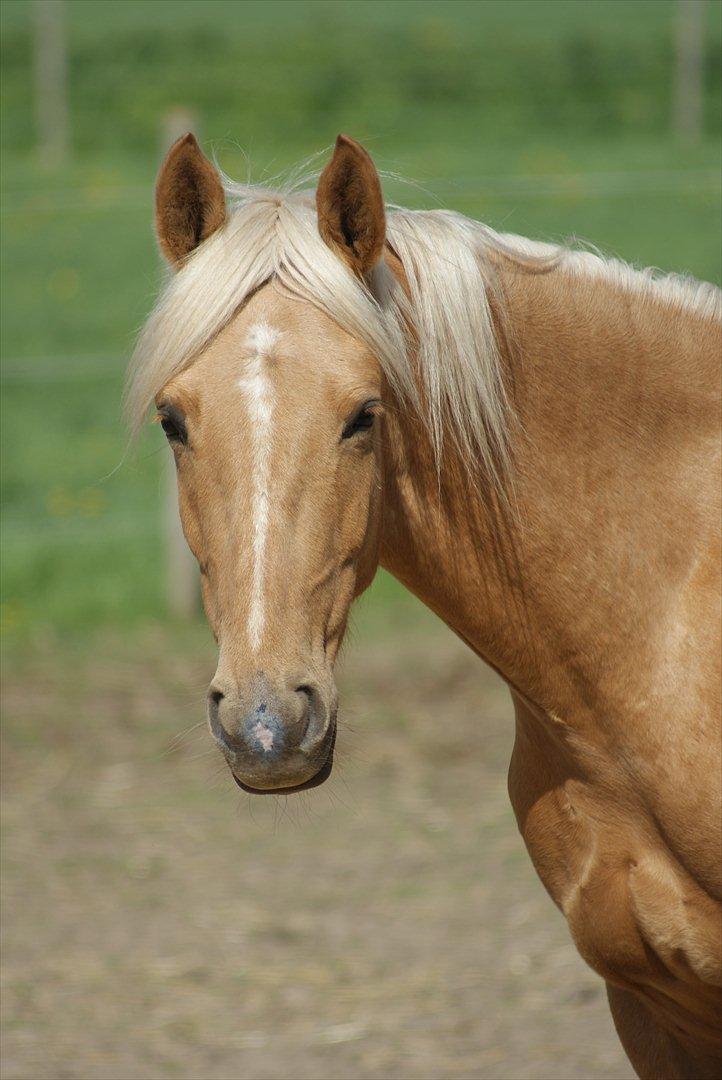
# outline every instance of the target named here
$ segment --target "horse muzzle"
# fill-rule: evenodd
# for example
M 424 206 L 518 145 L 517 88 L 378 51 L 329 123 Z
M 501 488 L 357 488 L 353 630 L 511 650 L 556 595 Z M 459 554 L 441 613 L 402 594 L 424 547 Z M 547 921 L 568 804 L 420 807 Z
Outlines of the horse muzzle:
M 214 679 L 208 694 L 208 715 L 211 731 L 230 768 L 235 781 L 243 790 L 255 794 L 280 794 L 306 790 L 322 783 L 331 774 L 336 731 L 335 703 L 330 707 L 320 687 L 312 682 L 285 681 L 291 684 L 273 688 L 265 676 L 258 676 L 245 694 L 225 680 Z

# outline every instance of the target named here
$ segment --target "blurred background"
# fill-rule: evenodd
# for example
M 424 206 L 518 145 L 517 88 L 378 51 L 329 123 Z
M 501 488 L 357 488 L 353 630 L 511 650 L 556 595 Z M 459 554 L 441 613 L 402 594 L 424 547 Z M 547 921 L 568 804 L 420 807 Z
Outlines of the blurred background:
M 330 145 L 340 130 L 360 139 L 389 174 L 388 197 L 408 205 L 452 207 L 506 230 L 554 241 L 576 236 L 631 261 L 721 281 L 719 0 L 274 0 L 45 0 L 2 0 L 2 608 L 4 696 L 4 1073 L 5 1077 L 624 1077 L 632 1075 L 613 1034 L 600 981 L 584 967 L 528 862 L 506 798 L 505 775 L 511 744 L 511 711 L 506 690 L 442 625 L 383 573 L 359 605 L 339 676 L 343 710 L 337 774 L 328 786 L 289 800 L 253 800 L 237 792 L 203 730 L 204 689 L 215 667 L 214 648 L 196 604 L 194 572 L 179 545 L 167 451 L 154 428 L 129 455 L 119 407 L 125 363 L 163 275 L 151 228 L 153 175 L 170 140 L 190 125 L 229 175 L 263 181 Z

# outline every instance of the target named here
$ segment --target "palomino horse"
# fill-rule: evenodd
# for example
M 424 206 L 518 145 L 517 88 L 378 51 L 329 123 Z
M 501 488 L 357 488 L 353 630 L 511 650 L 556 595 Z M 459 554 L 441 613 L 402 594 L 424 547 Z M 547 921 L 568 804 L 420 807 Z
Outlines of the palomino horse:
M 507 681 L 515 704 L 517 729 L 508 785 L 520 829 L 541 880 L 565 916 L 580 955 L 606 980 L 614 1024 L 640 1077 L 718 1077 L 722 1069 L 719 664 L 718 494 L 720 293 L 714 286 L 642 272 L 589 253 L 559 250 L 495 232 L 455 213 L 385 209 L 378 174 L 363 147 L 342 135 L 314 192 L 226 185 L 189 134 L 169 151 L 156 186 L 156 224 L 161 248 L 176 272 L 140 337 L 127 402 L 137 425 L 153 400 L 175 458 L 184 533 L 200 564 L 205 607 L 221 653 L 209 693 L 209 726 L 239 785 L 250 792 L 297 791 L 321 783 L 331 772 L 338 702 L 332 672 L 352 600 L 370 584 L 379 562 L 411 589 Z

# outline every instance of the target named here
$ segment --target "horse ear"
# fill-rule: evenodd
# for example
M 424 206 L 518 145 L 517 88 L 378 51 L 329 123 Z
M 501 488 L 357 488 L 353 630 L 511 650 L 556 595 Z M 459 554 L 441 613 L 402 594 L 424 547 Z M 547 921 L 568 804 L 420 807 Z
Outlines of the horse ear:
M 328 246 L 337 251 L 356 272 L 362 275 L 368 273 L 381 257 L 385 239 L 385 209 L 379 176 L 370 156 L 360 144 L 345 135 L 338 135 L 332 158 L 322 173 L 317 187 L 316 198 L 319 233 Z
M 225 196 L 218 171 L 203 154 L 193 134 L 188 133 L 176 141 L 170 149 L 160 169 L 155 188 L 155 224 L 158 240 L 163 254 L 172 265 L 179 268 L 188 254 L 220 227 L 226 219 Z

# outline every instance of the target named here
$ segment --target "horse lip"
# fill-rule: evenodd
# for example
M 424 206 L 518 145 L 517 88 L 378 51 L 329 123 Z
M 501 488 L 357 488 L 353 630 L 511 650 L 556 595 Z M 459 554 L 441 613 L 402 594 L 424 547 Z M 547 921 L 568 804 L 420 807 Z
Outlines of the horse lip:
M 300 792 L 311 789 L 320 785 L 328 778 L 332 771 L 336 736 L 336 726 L 334 722 L 333 729 L 325 761 L 319 770 L 309 779 L 298 785 L 278 788 L 260 789 L 251 786 L 242 781 L 232 772 L 232 776 L 237 786 L 247 793 L 255 795 L 286 795 Z

